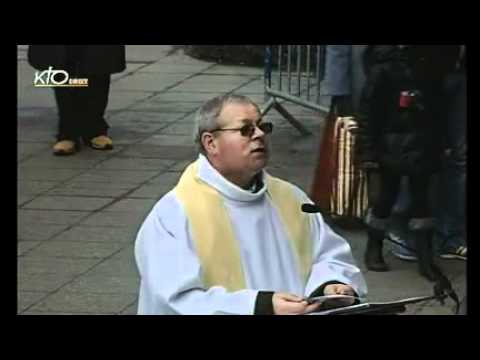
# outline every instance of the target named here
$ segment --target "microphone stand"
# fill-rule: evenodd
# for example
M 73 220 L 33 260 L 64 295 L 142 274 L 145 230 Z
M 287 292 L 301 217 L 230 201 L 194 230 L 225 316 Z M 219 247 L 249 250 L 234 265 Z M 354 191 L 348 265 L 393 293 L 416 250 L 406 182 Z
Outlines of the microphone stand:
M 449 297 L 454 301 L 456 305 L 456 309 L 455 314 L 458 315 L 460 311 L 460 301 L 455 291 L 454 290 L 450 281 L 443 273 L 439 267 L 434 263 L 432 263 L 431 266 L 436 278 L 434 288 L 434 296 L 425 299 L 424 301 L 432 300 L 434 299 L 440 302 L 443 307 L 445 304 L 445 300 Z M 318 206 L 313 204 L 303 204 L 301 208 L 302 212 L 309 214 L 314 214 L 321 213 L 322 209 Z M 387 237 L 387 240 L 400 246 L 414 253 L 417 251 L 406 246 Z

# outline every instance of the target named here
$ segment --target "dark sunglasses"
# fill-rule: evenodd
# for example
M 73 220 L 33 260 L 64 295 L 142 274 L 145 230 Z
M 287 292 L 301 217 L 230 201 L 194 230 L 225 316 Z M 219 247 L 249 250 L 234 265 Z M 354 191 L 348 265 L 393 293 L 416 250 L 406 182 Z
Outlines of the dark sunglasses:
M 249 137 L 251 138 L 254 134 L 257 127 L 263 132 L 266 134 L 271 134 L 273 131 L 273 123 L 267 122 L 263 122 L 258 125 L 254 124 L 247 124 L 240 128 L 230 129 L 217 129 L 210 132 L 213 133 L 221 131 L 240 131 L 240 134 L 244 137 Z

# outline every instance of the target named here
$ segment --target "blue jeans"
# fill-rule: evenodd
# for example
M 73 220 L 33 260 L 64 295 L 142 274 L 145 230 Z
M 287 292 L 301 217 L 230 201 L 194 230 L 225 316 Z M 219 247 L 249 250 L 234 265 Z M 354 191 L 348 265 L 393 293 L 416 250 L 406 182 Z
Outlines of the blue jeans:
M 401 181 L 399 194 L 392 212 L 389 228 L 389 232 L 400 238 L 400 242 L 412 249 L 415 249 L 415 242 L 411 232 L 408 227 L 408 223 L 410 219 L 409 212 L 411 204 L 411 199 L 409 191 L 409 187 L 408 178 L 404 177 Z M 406 254 L 411 252 L 396 245 L 392 245 L 395 251 Z
M 437 230 L 438 236 L 437 248 L 443 249 L 448 248 L 456 248 L 461 245 L 466 245 L 466 165 L 467 159 L 466 150 L 467 146 L 466 139 L 466 72 L 451 73 L 447 78 L 445 84 L 445 89 L 447 109 L 446 109 L 447 151 L 438 185 L 436 213 L 438 221 L 438 226 Z

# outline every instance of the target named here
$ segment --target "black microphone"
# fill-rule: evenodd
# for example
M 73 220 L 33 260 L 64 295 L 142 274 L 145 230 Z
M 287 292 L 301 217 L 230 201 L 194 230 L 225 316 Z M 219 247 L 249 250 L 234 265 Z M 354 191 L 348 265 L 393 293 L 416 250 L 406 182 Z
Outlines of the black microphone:
M 322 209 L 318 206 L 311 204 L 303 204 L 301 208 L 302 212 L 310 214 L 314 214 L 321 213 L 322 211 Z

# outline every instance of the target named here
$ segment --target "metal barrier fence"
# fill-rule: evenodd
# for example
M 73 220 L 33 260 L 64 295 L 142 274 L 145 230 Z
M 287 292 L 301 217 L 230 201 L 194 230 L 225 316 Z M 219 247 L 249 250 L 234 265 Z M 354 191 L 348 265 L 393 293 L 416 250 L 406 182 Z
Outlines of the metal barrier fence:
M 265 94 L 267 101 L 261 115 L 266 115 L 272 108 L 276 110 L 293 126 L 303 135 L 311 135 L 311 132 L 307 129 L 278 102 L 278 98 L 316 111 L 327 113 L 329 109 L 327 106 L 321 104 L 321 83 L 324 78 L 325 72 L 325 63 L 326 45 L 279 45 L 275 46 L 267 46 L 265 53 Z

